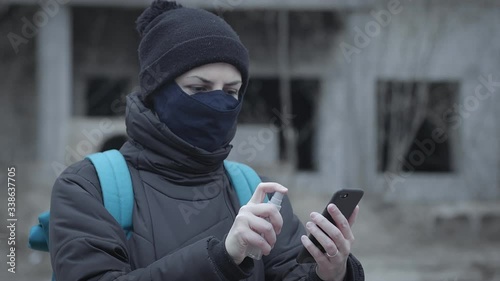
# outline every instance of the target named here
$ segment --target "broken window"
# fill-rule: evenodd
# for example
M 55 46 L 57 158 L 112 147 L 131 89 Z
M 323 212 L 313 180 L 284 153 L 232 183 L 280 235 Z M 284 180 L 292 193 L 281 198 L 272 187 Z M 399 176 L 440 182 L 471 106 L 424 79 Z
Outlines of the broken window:
M 87 80 L 86 101 L 86 116 L 120 116 L 125 114 L 125 97 L 128 93 L 130 80 L 127 78 L 113 78 L 102 76 L 98 77 L 92 77 Z
M 314 149 L 315 145 L 316 129 L 317 128 L 315 114 L 317 112 L 316 107 L 319 95 L 320 85 L 319 81 L 315 79 L 292 79 L 291 84 L 293 127 L 297 134 L 296 141 L 297 168 L 300 170 L 316 170 L 316 165 Z
M 129 94 L 138 83 L 138 75 L 139 67 L 137 57 L 137 47 L 140 41 L 140 37 L 136 31 L 134 21 L 141 13 L 142 9 L 81 6 L 73 6 L 72 11 L 72 34 L 77 36 L 72 37 L 73 50 L 72 54 L 74 83 L 73 84 L 73 110 L 75 115 L 92 117 L 101 116 L 120 116 L 124 114 L 125 108 L 125 98 L 121 96 L 122 93 Z
M 319 96 L 320 82 L 316 77 L 320 76 L 323 71 L 315 66 L 322 65 L 324 60 L 328 55 L 336 35 L 341 28 L 341 22 L 339 14 L 333 11 L 289 11 L 285 10 L 273 11 L 251 10 L 224 12 L 224 17 L 235 29 L 239 33 L 244 44 L 249 47 L 252 64 L 252 76 L 246 96 L 244 106 L 239 119 L 240 123 L 252 123 L 263 124 L 272 122 L 279 127 L 279 150 L 280 160 L 294 166 L 299 170 L 316 170 L 315 153 L 315 138 L 316 132 L 315 117 L 316 105 Z M 294 116 L 289 120 L 282 120 L 284 116 Z
M 242 123 L 263 124 L 267 124 L 273 120 L 273 112 L 276 110 L 280 111 L 280 99 L 279 95 L 280 91 L 280 83 L 278 78 L 255 78 L 250 79 L 246 93 L 244 98 L 243 107 L 239 117 L 239 122 Z
M 286 160 L 286 147 L 290 145 L 295 145 L 294 151 L 297 156 L 296 163 L 297 170 L 316 170 L 314 143 L 316 134 L 315 115 L 320 87 L 319 79 L 291 79 L 290 86 L 291 91 L 290 95 L 292 108 L 290 112 L 283 113 L 280 96 L 280 82 L 278 78 L 252 78 L 250 82 L 246 93 L 242 111 L 239 118 L 239 123 L 264 124 L 268 124 L 272 123 L 279 128 L 279 134 L 280 160 Z M 295 144 L 289 144 L 284 138 L 283 122 L 289 122 L 291 125 L 296 136 L 295 140 Z M 293 116 L 288 120 L 282 120 L 287 116 Z
M 411 81 L 379 80 L 377 84 L 378 146 L 378 170 L 382 172 L 388 171 L 395 172 L 401 171 L 408 172 L 452 172 L 454 168 L 452 153 L 452 148 L 454 132 L 446 118 L 446 114 L 453 106 L 457 98 L 459 87 L 458 82 L 450 81 Z

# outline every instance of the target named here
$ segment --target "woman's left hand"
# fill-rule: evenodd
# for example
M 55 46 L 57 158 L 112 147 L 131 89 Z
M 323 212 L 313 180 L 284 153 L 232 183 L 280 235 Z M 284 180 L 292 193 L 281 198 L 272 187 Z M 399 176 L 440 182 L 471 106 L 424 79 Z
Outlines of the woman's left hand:
M 309 252 L 315 260 L 317 264 L 316 273 L 322 280 L 341 281 L 345 278 L 346 270 L 347 260 L 351 250 L 351 246 L 354 241 L 354 237 L 351 228 L 355 221 L 359 210 L 359 206 L 356 207 L 348 221 L 334 204 L 329 204 L 327 209 L 337 226 L 333 224 L 322 215 L 316 212 L 311 213 L 311 221 L 307 222 L 306 226 L 308 230 L 318 241 L 326 251 L 324 254 L 318 247 L 317 248 L 307 236 L 303 235 L 301 239 L 304 246 Z M 321 229 L 325 231 L 324 233 Z

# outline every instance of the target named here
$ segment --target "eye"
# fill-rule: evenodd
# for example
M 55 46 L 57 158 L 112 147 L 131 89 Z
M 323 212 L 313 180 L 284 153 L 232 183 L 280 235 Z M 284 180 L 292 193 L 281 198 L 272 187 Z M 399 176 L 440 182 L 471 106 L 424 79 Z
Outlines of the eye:
M 223 91 L 227 92 L 226 93 L 236 98 L 237 100 L 238 98 L 238 92 L 240 92 L 236 89 L 227 89 Z
M 208 90 L 209 89 L 205 86 L 199 85 L 194 85 L 186 87 L 194 94 L 195 93 L 203 92 L 207 92 Z

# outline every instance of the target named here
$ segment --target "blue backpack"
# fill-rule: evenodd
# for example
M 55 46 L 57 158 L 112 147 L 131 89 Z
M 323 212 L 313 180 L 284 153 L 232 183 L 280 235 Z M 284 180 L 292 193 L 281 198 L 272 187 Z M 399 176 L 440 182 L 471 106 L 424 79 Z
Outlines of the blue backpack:
M 132 183 L 129 170 L 125 160 L 121 153 L 116 150 L 110 150 L 105 152 L 92 154 L 86 157 L 92 162 L 97 172 L 101 187 L 105 207 L 122 227 L 128 238 L 133 229 L 132 220 L 132 216 L 134 201 L 134 197 Z M 247 204 L 261 180 L 255 171 L 248 166 L 240 163 L 228 161 L 224 161 L 224 165 L 232 184 L 236 191 L 241 206 Z M 49 252 L 49 223 L 50 213 L 47 211 L 40 214 L 38 218 L 39 224 L 32 227 L 29 236 L 29 248 L 35 250 Z

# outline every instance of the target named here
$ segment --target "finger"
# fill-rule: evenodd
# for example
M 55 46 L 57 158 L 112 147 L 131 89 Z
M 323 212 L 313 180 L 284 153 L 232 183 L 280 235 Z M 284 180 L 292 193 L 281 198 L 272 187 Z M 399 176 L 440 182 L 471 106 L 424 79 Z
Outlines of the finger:
M 254 193 L 249 202 L 249 203 L 258 204 L 263 202 L 265 197 L 267 193 L 271 193 L 278 192 L 286 194 L 289 190 L 287 188 L 277 183 L 273 182 L 263 182 L 258 185 Z
M 349 224 L 351 227 L 351 229 L 354 224 L 358 215 L 360 207 L 358 206 L 360 205 L 357 205 L 352 214 L 348 220 Z
M 344 235 L 341 230 L 322 215 L 318 213 L 314 212 L 310 214 L 312 221 L 321 229 L 324 231 L 325 235 L 328 239 L 333 240 L 333 242 L 342 253 L 346 253 L 350 251 L 350 247 L 346 237 Z M 331 208 L 330 204 L 327 208 Z M 332 254 L 331 252 L 328 253 Z
M 275 231 L 278 235 L 280 233 L 283 225 L 283 219 L 279 211 L 274 205 L 270 204 L 260 203 L 262 204 L 252 204 L 243 206 L 239 211 L 245 212 L 249 212 L 255 216 L 263 218 L 267 218 L 272 225 Z
M 327 209 L 329 213 L 333 219 L 336 225 L 336 227 L 340 230 L 343 235 L 345 239 L 352 240 L 353 240 L 353 235 L 348 221 L 335 204 L 329 204 Z
M 272 224 L 266 220 L 262 218 L 254 216 L 249 219 L 248 224 L 251 230 L 255 232 L 260 235 L 263 235 L 268 244 L 272 247 L 273 247 L 277 240 L 276 236 L 276 232 L 275 232 Z
M 253 231 L 247 231 L 242 234 L 242 239 L 251 247 L 257 247 L 261 250 L 263 255 L 267 255 L 271 252 L 272 248 L 272 247 L 262 236 L 257 233 Z
M 313 222 L 306 222 L 306 227 L 311 234 L 320 244 L 323 248 L 328 254 L 333 255 L 339 251 L 340 251 L 340 245 L 336 245 L 336 242 L 335 242 Z M 328 222 L 328 223 L 334 227 L 331 223 Z
M 306 235 L 302 235 L 301 237 L 301 241 L 303 245 L 318 264 L 321 263 L 325 263 L 329 262 L 328 259 L 324 253 L 317 247 L 313 243 Z

